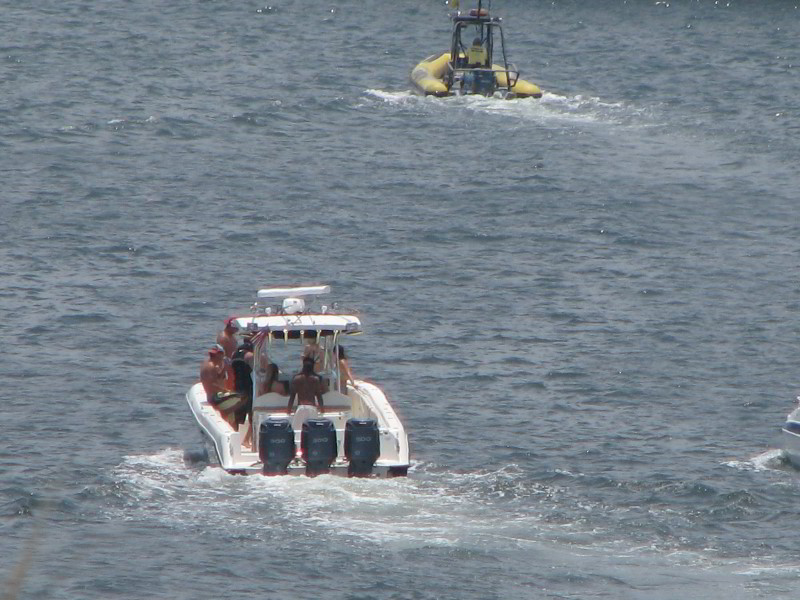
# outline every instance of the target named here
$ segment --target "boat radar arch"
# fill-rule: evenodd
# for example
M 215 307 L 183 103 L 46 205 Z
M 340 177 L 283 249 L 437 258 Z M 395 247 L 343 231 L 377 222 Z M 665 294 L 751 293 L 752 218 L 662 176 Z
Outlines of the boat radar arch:
M 303 296 L 312 296 L 326 294 L 330 293 L 330 285 L 320 285 L 318 286 L 290 287 L 282 288 L 267 288 L 258 290 L 257 295 L 258 299 L 269 298 L 299 298 Z

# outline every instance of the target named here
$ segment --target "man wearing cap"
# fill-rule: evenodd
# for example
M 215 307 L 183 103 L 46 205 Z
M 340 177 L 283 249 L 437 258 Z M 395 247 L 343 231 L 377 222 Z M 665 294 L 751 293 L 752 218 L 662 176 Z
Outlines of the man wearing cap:
M 216 342 L 222 346 L 227 358 L 232 358 L 232 357 L 238 346 L 236 334 L 239 330 L 238 326 L 234 317 L 230 317 L 225 322 L 224 328 L 217 336 Z

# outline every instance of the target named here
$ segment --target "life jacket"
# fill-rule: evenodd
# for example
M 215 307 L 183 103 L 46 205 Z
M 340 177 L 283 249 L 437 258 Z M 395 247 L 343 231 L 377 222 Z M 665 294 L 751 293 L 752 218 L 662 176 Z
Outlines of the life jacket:
M 486 49 L 482 46 L 473 46 L 468 47 L 467 54 L 467 61 L 468 65 L 473 66 L 485 66 L 487 58 L 487 54 Z

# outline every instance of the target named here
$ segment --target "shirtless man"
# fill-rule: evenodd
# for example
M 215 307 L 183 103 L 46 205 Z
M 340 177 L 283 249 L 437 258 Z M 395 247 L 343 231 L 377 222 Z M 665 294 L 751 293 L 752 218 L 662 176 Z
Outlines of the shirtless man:
M 213 405 L 215 400 L 216 394 L 226 392 L 224 354 L 224 350 L 218 343 L 208 351 L 208 357 L 204 362 L 201 368 L 200 374 L 200 378 L 207 395 L 208 402 Z
M 226 372 L 229 367 L 225 364 L 223 348 L 218 343 L 209 350 L 209 357 L 202 365 L 200 374 L 201 382 L 207 395 L 207 402 L 217 410 L 234 431 L 238 431 L 238 425 L 235 412 L 241 408 L 245 400 L 241 395 L 229 393 L 226 378 Z
M 236 338 L 236 334 L 239 329 L 235 321 L 235 318 L 231 317 L 225 321 L 225 325 L 223 330 L 218 333 L 216 342 L 222 346 L 225 352 L 225 356 L 231 359 L 238 346 L 238 342 Z
M 292 383 L 292 389 L 287 406 L 287 412 L 291 413 L 295 397 L 296 395 L 298 402 L 298 406 L 303 405 L 309 405 L 314 406 L 318 403 L 320 413 L 324 412 L 323 401 L 323 387 L 321 378 L 314 371 L 314 358 L 310 356 L 303 357 L 303 367 L 300 373 L 294 376 Z

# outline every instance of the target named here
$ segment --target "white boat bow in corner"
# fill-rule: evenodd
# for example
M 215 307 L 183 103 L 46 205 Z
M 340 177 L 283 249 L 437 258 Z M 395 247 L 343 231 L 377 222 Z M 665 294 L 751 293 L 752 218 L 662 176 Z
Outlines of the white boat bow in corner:
M 800 468 L 800 405 L 789 413 L 782 429 L 783 447 L 785 454 L 788 459 L 796 468 Z M 796 399 L 800 402 L 800 395 Z

